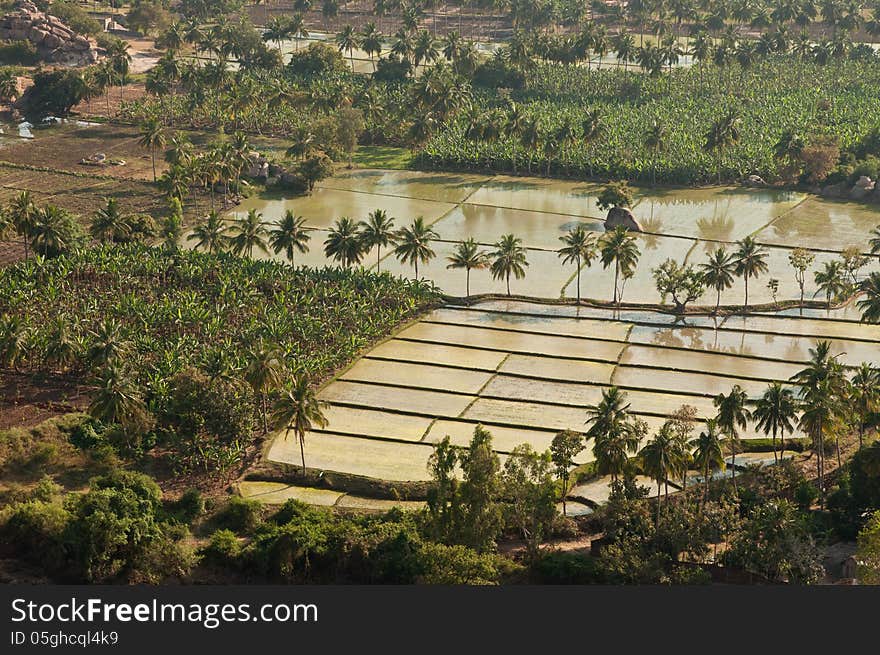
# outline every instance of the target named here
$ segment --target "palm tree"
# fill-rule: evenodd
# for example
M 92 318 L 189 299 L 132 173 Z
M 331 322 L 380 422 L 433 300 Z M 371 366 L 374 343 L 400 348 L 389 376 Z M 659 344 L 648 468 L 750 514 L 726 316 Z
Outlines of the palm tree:
M 202 249 L 206 250 L 210 254 L 216 254 L 223 251 L 229 240 L 227 233 L 227 227 L 224 220 L 218 212 L 214 211 L 210 211 L 206 218 L 195 227 L 192 232 L 187 238 L 188 241 L 196 241 L 194 248 L 197 250 Z
M 348 217 L 341 217 L 334 225 L 324 242 L 324 248 L 325 256 L 347 268 L 354 264 L 360 263 L 364 253 L 363 243 L 360 238 L 355 221 Z
M 870 416 L 880 410 L 880 370 L 868 363 L 863 362 L 853 374 L 849 388 L 850 393 L 848 399 L 850 407 L 854 409 L 858 422 L 859 448 L 863 448 L 863 443 L 865 426 Z
M 526 249 L 522 245 L 522 240 L 512 234 L 502 235 L 500 240 L 494 244 L 495 250 L 490 254 L 491 260 L 490 270 L 494 280 L 505 278 L 507 287 L 507 295 L 511 296 L 510 285 L 510 278 L 512 274 L 517 279 L 523 279 L 526 274 L 525 268 L 529 266 Z
M 600 254 L 600 260 L 606 270 L 613 263 L 615 268 L 613 303 L 619 307 L 619 278 L 621 273 L 627 278 L 634 273 L 641 253 L 636 242 L 636 237 L 630 234 L 625 227 L 619 226 L 602 234 L 598 242 Z
M 844 276 L 844 271 L 842 262 L 835 260 L 833 261 L 825 262 L 823 269 L 814 272 L 814 281 L 818 288 L 815 295 L 824 292 L 826 297 L 826 306 L 830 310 L 833 297 L 837 298 L 848 289 Z
M 746 406 L 748 398 L 744 389 L 737 383 L 727 395 L 719 394 L 712 400 L 717 412 L 716 420 L 720 429 L 728 438 L 731 448 L 732 461 L 731 462 L 734 491 L 737 492 L 736 479 L 736 469 L 735 458 L 739 445 L 739 430 L 747 428 L 750 413 Z
M 110 367 L 116 367 L 131 351 L 131 344 L 124 337 L 121 324 L 113 318 L 106 318 L 93 329 L 89 333 L 91 344 L 86 354 L 86 360 L 93 369 L 100 369 Z
M 67 210 L 51 205 L 47 205 L 36 211 L 31 237 L 31 245 L 35 253 L 53 257 L 68 251 L 75 247 L 80 241 L 80 233 L 77 221 Z
M 446 269 L 460 269 L 462 268 L 466 270 L 466 296 L 470 297 L 469 285 L 470 273 L 471 269 L 482 269 L 488 267 L 489 263 L 488 254 L 480 250 L 479 245 L 473 237 L 466 240 L 459 242 L 452 254 L 447 259 L 449 262 Z
M 305 434 L 316 427 L 325 428 L 328 422 L 322 410 L 328 405 L 317 398 L 306 374 L 300 372 L 295 375 L 293 381 L 276 402 L 274 407 L 273 424 L 277 430 L 284 430 L 286 440 L 292 431 L 299 441 L 302 461 L 302 475 L 306 476 L 306 467 L 304 453 Z
M 388 216 L 384 210 L 380 209 L 376 209 L 368 214 L 367 220 L 360 222 L 360 235 L 365 250 L 369 250 L 375 247 L 377 252 L 377 273 L 380 269 L 381 253 L 381 248 L 394 244 L 395 238 L 394 223 L 394 219 Z
M 735 111 L 729 111 L 713 123 L 709 131 L 705 134 L 704 150 L 708 152 L 714 152 L 716 156 L 716 164 L 718 179 L 718 184 L 721 184 L 721 168 L 724 151 L 738 144 L 740 139 L 740 120 Z
M 45 355 L 47 363 L 58 365 L 63 370 L 75 362 L 77 358 L 77 344 L 71 336 L 68 328 L 67 321 L 62 317 L 58 317 L 55 321 L 46 346 Z
M 705 429 L 694 439 L 689 444 L 693 449 L 693 460 L 695 465 L 703 471 L 704 483 L 704 503 L 708 498 L 711 472 L 725 469 L 725 463 L 723 453 L 723 447 L 720 436 L 720 431 L 716 420 L 710 419 L 706 421 Z
M 375 23 L 369 22 L 364 27 L 361 33 L 361 46 L 368 56 L 369 56 L 375 73 L 376 68 L 376 64 L 374 60 L 374 55 L 380 55 L 382 47 L 382 34 L 377 29 Z
M 736 275 L 744 278 L 745 292 L 745 300 L 744 309 L 748 312 L 748 282 L 750 277 L 758 278 L 761 273 L 766 273 L 768 269 L 766 259 L 769 253 L 759 245 L 751 235 L 737 242 L 737 249 L 734 254 L 735 260 L 735 266 L 734 271 Z
M 233 253 L 239 256 L 246 254 L 249 259 L 253 257 L 254 247 L 268 255 L 268 248 L 266 240 L 267 233 L 266 225 L 263 221 L 263 215 L 252 208 L 245 216 L 238 217 L 234 222 L 232 228 L 238 232 L 230 238 L 229 242 Z
M 880 273 L 873 272 L 860 283 L 860 290 L 866 297 L 857 301 L 857 307 L 862 313 L 861 319 L 863 322 L 880 323 Z
M 306 220 L 304 217 L 295 215 L 292 210 L 288 209 L 279 223 L 268 233 L 269 239 L 269 244 L 276 255 L 284 252 L 288 261 L 294 266 L 295 252 L 306 253 L 309 249 L 308 243 L 311 237 L 311 230 L 305 227 Z
M 868 242 L 869 247 L 872 254 L 876 254 L 880 259 L 880 224 L 871 230 L 871 237 Z
M 797 416 L 797 404 L 793 392 L 778 382 L 770 384 L 762 396 L 756 401 L 752 416 L 756 421 L 756 427 L 763 431 L 765 435 L 772 434 L 774 458 L 777 462 L 784 457 L 784 437 L 786 432 L 792 433 L 794 429 L 793 421 Z M 781 437 L 781 451 L 777 459 L 776 444 L 777 434 Z
M 130 429 L 137 417 L 145 414 L 147 410 L 140 396 L 136 387 L 127 374 L 115 366 L 106 366 L 101 372 L 97 381 L 97 390 L 88 409 L 91 416 L 100 421 L 107 424 L 119 423 L 126 430 Z
M 656 167 L 659 156 L 666 148 L 667 131 L 664 125 L 659 120 L 654 119 L 644 135 L 644 144 L 646 148 L 652 152 L 652 186 L 656 185 Z
M 128 220 L 119 209 L 117 199 L 109 198 L 105 206 L 96 212 L 90 224 L 89 231 L 92 237 L 100 242 L 120 242 L 126 240 L 131 234 L 131 227 Z
M 817 473 L 821 503 L 824 508 L 825 488 L 825 445 L 826 435 L 830 432 L 838 433 L 838 422 L 842 410 L 833 379 L 825 378 L 818 381 L 808 389 L 802 389 L 803 402 L 801 418 L 798 425 L 811 436 L 814 450 L 817 455 Z M 838 461 L 840 461 L 839 438 L 838 440 Z
M 153 181 L 157 182 L 156 159 L 156 149 L 163 149 L 166 145 L 166 137 L 164 127 L 158 119 L 151 119 L 142 124 L 138 145 L 146 149 L 149 149 L 152 163 Z
M 657 483 L 657 522 L 659 526 L 660 514 L 660 502 L 661 484 L 665 487 L 667 500 L 668 498 L 668 483 L 670 478 L 674 478 L 681 471 L 682 463 L 680 449 L 669 422 L 663 424 L 657 434 L 638 452 L 643 471 Z
M 415 219 L 411 226 L 403 228 L 397 233 L 394 254 L 401 263 L 407 263 L 414 266 L 416 279 L 419 278 L 418 266 L 420 262 L 426 264 L 437 255 L 431 247 L 432 241 L 439 239 L 439 235 L 429 226 L 425 222 L 424 218 L 420 216 Z
M 620 391 L 617 386 L 602 390 L 602 397 L 599 403 L 587 407 L 588 418 L 585 424 L 589 426 L 585 437 L 594 441 L 593 453 L 600 473 L 610 475 L 615 482 L 626 469 L 630 455 L 635 454 L 646 430 L 642 424 L 629 420 L 629 405 L 626 401 L 626 394 Z
M 12 201 L 7 211 L 8 217 L 16 232 L 22 238 L 25 260 L 29 258 L 29 245 L 32 237 L 37 214 L 37 209 L 32 199 L 30 192 L 26 190 L 20 192 Z
M 732 286 L 736 262 L 734 256 L 727 253 L 724 247 L 719 247 L 710 256 L 707 262 L 699 265 L 706 285 L 715 289 L 717 293 L 715 312 L 717 316 L 720 306 L 721 293 Z
M 261 339 L 257 345 L 248 352 L 247 358 L 248 362 L 244 372 L 243 378 L 251 387 L 255 395 L 260 399 L 264 429 L 264 433 L 268 433 L 269 429 L 268 416 L 268 395 L 280 386 L 283 369 L 278 350 L 274 347 L 265 345 Z
M 594 236 L 585 229 L 584 225 L 579 224 L 558 239 L 565 245 L 557 251 L 558 256 L 563 259 L 563 264 L 574 262 L 576 266 L 577 292 L 577 304 L 580 305 L 581 296 L 580 289 L 581 267 L 583 262 L 588 268 L 597 254 Z
M 357 35 L 354 29 L 351 25 L 346 25 L 341 32 L 336 35 L 335 39 L 339 52 L 348 51 L 350 59 L 351 68 L 353 69 L 353 50 L 358 47 L 359 44 Z

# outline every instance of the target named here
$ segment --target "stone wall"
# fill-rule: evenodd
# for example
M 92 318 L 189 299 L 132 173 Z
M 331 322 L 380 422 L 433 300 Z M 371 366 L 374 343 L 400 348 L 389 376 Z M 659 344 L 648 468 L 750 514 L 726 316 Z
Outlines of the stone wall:
M 22 0 L 15 4 L 13 11 L 0 18 L 0 40 L 27 40 L 34 44 L 40 57 L 45 61 L 70 66 L 84 66 L 96 63 L 103 52 L 97 46 L 94 40 L 78 34 L 68 27 L 57 17 L 41 12 L 29 0 Z

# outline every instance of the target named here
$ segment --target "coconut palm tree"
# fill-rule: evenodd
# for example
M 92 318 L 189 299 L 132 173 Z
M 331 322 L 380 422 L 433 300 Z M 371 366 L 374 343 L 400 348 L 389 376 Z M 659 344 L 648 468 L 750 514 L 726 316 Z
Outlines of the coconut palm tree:
M 437 255 L 430 244 L 440 237 L 430 226 L 428 226 L 422 216 L 416 218 L 410 226 L 403 228 L 397 233 L 394 254 L 400 262 L 414 266 L 416 280 L 419 279 L 418 267 L 420 263 L 426 264 Z
M 328 405 L 318 399 L 306 374 L 301 372 L 295 375 L 293 381 L 283 392 L 281 396 L 274 405 L 273 422 L 275 429 L 284 430 L 285 440 L 292 431 L 299 441 L 302 461 L 302 475 L 306 476 L 306 466 L 304 452 L 305 435 L 316 427 L 323 428 L 327 426 L 327 420 L 324 414 L 324 409 Z
M 629 457 L 637 452 L 639 444 L 646 433 L 646 426 L 638 421 L 632 421 L 629 414 L 629 405 L 626 401 L 626 395 L 615 386 L 602 390 L 602 397 L 599 403 L 587 407 L 588 418 L 585 423 L 588 427 L 586 439 L 594 439 L 593 451 L 600 473 L 610 475 L 615 482 L 625 470 L 628 464 Z
M 195 241 L 194 249 L 199 250 L 205 250 L 210 254 L 216 254 L 223 251 L 229 242 L 228 229 L 224 220 L 218 212 L 214 211 L 210 211 L 204 220 L 195 226 L 192 232 L 187 238 L 188 241 Z
M 678 442 L 674 436 L 671 424 L 668 422 L 663 424 L 657 433 L 639 452 L 639 457 L 643 471 L 657 483 L 657 514 L 656 521 L 659 526 L 660 514 L 660 504 L 661 484 L 665 489 L 665 494 L 668 500 L 668 483 L 671 478 L 675 478 L 681 471 L 682 465 L 682 456 Z
M 733 279 L 736 263 L 735 256 L 728 254 L 724 247 L 719 247 L 710 255 L 707 262 L 700 265 L 704 280 L 707 286 L 716 290 L 717 295 L 716 300 L 716 306 L 714 312 L 717 316 L 720 306 L 721 292 L 733 286 Z
M 825 489 L 825 441 L 829 433 L 838 435 L 840 417 L 842 409 L 833 379 L 823 378 L 803 393 L 802 411 L 799 425 L 802 430 L 811 436 L 814 451 L 817 455 L 817 474 L 821 503 L 824 509 Z M 838 460 L 840 460 L 839 443 L 838 438 Z
M 153 179 L 154 183 L 157 181 L 156 158 L 156 150 L 164 148 L 167 144 L 164 125 L 157 119 L 149 119 L 141 126 L 140 137 L 138 145 L 150 151 L 152 166 Z
M 844 278 L 844 270 L 842 262 L 835 260 L 824 263 L 823 269 L 814 272 L 814 281 L 817 286 L 817 290 L 814 296 L 824 292 L 826 299 L 826 305 L 829 310 L 831 307 L 832 300 L 839 297 L 849 288 Z
M 53 205 L 47 205 L 36 211 L 31 236 L 31 246 L 34 252 L 44 256 L 53 257 L 69 251 L 81 243 L 81 230 L 77 221 L 69 212 Z
M 89 338 L 91 343 L 86 354 L 86 359 L 92 370 L 118 366 L 131 352 L 131 343 L 125 339 L 122 329 L 122 325 L 116 320 L 112 318 L 105 318 L 94 329 L 89 331 Z
M 388 216 L 384 210 L 380 209 L 376 209 L 368 214 L 367 219 L 360 223 L 360 236 L 365 249 L 369 250 L 375 247 L 377 254 L 377 272 L 380 272 L 381 250 L 382 247 L 387 247 L 394 244 L 396 236 L 394 228 L 394 219 Z
M 67 322 L 63 316 L 60 316 L 55 319 L 53 327 L 46 345 L 45 356 L 47 363 L 59 366 L 64 371 L 78 359 L 78 343 L 72 338 Z
M 734 272 L 739 277 L 744 278 L 745 296 L 744 310 L 748 312 L 748 282 L 750 277 L 758 278 L 760 274 L 767 272 L 768 268 L 766 260 L 768 252 L 755 241 L 753 237 L 748 236 L 737 242 L 737 249 L 734 254 L 735 262 Z
M 98 377 L 97 388 L 88 409 L 90 415 L 103 423 L 110 424 L 119 423 L 126 432 L 138 417 L 146 414 L 146 407 L 139 394 L 137 387 L 126 373 L 116 366 L 105 366 Z
M 735 493 L 737 492 L 735 459 L 739 446 L 739 430 L 747 428 L 750 413 L 746 406 L 748 399 L 745 390 L 737 383 L 728 394 L 719 394 L 713 398 L 713 403 L 717 411 L 716 419 L 719 429 L 728 437 L 732 458 L 731 463 L 733 484 Z
M 249 258 L 253 258 L 253 252 L 255 248 L 268 255 L 268 246 L 266 240 L 267 234 L 266 225 L 263 221 L 263 215 L 252 208 L 245 216 L 239 216 L 234 222 L 231 228 L 237 232 L 229 240 L 232 252 L 239 256 L 245 255 Z
M 490 270 L 494 279 L 506 279 L 507 295 L 511 296 L 510 285 L 511 274 L 517 279 L 523 279 L 526 274 L 525 268 L 529 266 L 526 249 L 522 245 L 522 240 L 512 234 L 502 235 L 500 240 L 493 245 L 495 249 L 490 255 L 491 261 Z
M 865 425 L 872 414 L 880 411 L 880 369 L 863 361 L 853 374 L 849 388 L 849 394 L 848 401 L 849 405 L 855 412 L 858 424 L 859 448 L 863 447 Z
M 247 363 L 243 376 L 244 380 L 248 383 L 260 401 L 264 429 L 264 433 L 268 433 L 269 429 L 268 416 L 268 395 L 280 387 L 284 367 L 281 361 L 279 351 L 273 346 L 265 344 L 261 338 L 257 345 L 247 352 Z
M 636 241 L 636 237 L 629 233 L 625 227 L 619 226 L 602 234 L 598 242 L 601 262 L 606 270 L 612 263 L 615 269 L 613 303 L 619 307 L 619 278 L 622 273 L 626 277 L 631 276 L 634 272 L 641 254 Z
M 868 242 L 869 247 L 872 254 L 878 255 L 878 259 L 880 259 L 880 224 L 870 231 L 871 237 Z
M 341 32 L 336 35 L 335 39 L 339 52 L 348 51 L 350 59 L 351 68 L 353 69 L 353 50 L 359 46 L 359 41 L 358 36 L 354 29 L 351 25 L 346 25 Z
M 10 204 L 7 210 L 7 215 L 11 224 L 14 228 L 17 234 L 22 238 L 25 260 L 29 258 L 29 245 L 33 235 L 33 231 L 37 215 L 37 208 L 29 191 L 25 190 L 20 192 L 13 200 Z
M 581 268 L 582 264 L 590 267 L 597 254 L 594 236 L 586 230 L 583 224 L 579 224 L 558 239 L 565 245 L 556 251 L 558 255 L 563 260 L 563 264 L 574 262 L 576 267 L 576 276 L 577 302 L 580 306 L 581 295 L 580 290 Z
M 756 427 L 766 435 L 772 435 L 774 458 L 777 462 L 784 457 L 785 444 L 784 439 L 786 432 L 791 433 L 794 429 L 794 421 L 797 417 L 797 403 L 791 389 L 783 386 L 779 381 L 770 384 L 762 396 L 754 402 L 755 406 L 752 415 L 756 422 Z M 777 435 L 781 438 L 781 451 L 777 458 L 776 443 Z
M 735 111 L 729 111 L 716 120 L 705 135 L 704 151 L 715 153 L 718 179 L 718 184 L 721 184 L 721 169 L 724 152 L 740 142 L 740 120 Z
M 690 441 L 689 445 L 693 448 L 693 457 L 694 465 L 703 471 L 704 485 L 704 503 L 708 498 L 711 472 L 725 469 L 725 464 L 721 439 L 721 432 L 715 419 L 708 419 L 704 429 L 697 437 Z
M 449 263 L 447 269 L 466 269 L 466 296 L 470 297 L 469 283 L 471 270 L 487 268 L 489 265 L 489 255 L 484 251 L 480 250 L 479 245 L 473 237 L 469 239 L 459 242 L 452 254 L 447 259 Z
M 655 118 L 644 134 L 644 145 L 652 154 L 652 186 L 656 185 L 656 171 L 657 161 L 660 155 L 666 148 L 667 131 L 665 125 Z
M 354 220 L 348 217 L 341 217 L 333 226 L 324 242 L 324 251 L 327 258 L 337 262 L 347 268 L 354 264 L 359 264 L 364 254 L 363 243 L 358 232 L 357 225 Z
M 102 243 L 111 242 L 122 242 L 131 236 L 131 226 L 127 217 L 121 213 L 116 198 L 108 198 L 105 207 L 99 209 L 93 217 L 89 227 L 89 232 L 94 239 Z
M 860 291 L 866 296 L 857 302 L 857 307 L 862 313 L 861 319 L 863 322 L 880 323 L 880 273 L 873 272 L 860 283 Z
M 268 232 L 269 244 L 276 255 L 284 252 L 287 259 L 291 264 L 295 266 L 295 252 L 306 253 L 309 249 L 308 243 L 311 237 L 309 228 L 305 228 L 306 218 L 295 215 L 292 210 L 287 209 L 282 219 Z
M 378 30 L 374 23 L 370 22 L 363 27 L 360 36 L 361 46 L 368 56 L 369 56 L 375 73 L 376 67 L 374 56 L 381 55 L 382 45 L 382 34 Z

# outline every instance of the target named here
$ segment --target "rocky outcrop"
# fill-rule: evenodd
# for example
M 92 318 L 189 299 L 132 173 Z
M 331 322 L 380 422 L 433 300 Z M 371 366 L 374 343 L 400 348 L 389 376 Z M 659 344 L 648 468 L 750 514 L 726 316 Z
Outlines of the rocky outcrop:
M 760 176 L 752 174 L 746 177 L 743 181 L 744 186 L 753 188 L 764 187 L 768 185 Z
M 851 188 L 848 195 L 851 200 L 863 200 L 869 197 L 875 190 L 875 182 L 869 177 L 865 176 L 861 176 Z
M 620 226 L 624 227 L 629 231 L 642 232 L 643 230 L 641 226 L 628 207 L 612 207 L 608 213 L 604 224 L 605 230 L 610 230 Z
M 20 0 L 11 12 L 0 18 L 0 40 L 22 41 L 27 40 L 34 44 L 40 57 L 45 61 L 70 66 L 84 66 L 96 63 L 103 52 L 93 40 L 76 33 L 56 17 L 39 11 L 36 6 L 27 0 Z
M 821 197 L 828 198 L 845 198 L 847 193 L 847 188 L 842 182 L 837 184 L 830 184 L 822 187 L 817 191 Z

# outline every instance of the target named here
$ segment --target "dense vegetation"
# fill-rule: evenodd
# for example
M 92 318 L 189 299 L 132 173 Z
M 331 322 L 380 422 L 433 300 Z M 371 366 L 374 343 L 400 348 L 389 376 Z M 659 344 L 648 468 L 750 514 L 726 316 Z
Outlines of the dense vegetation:
M 82 442 L 108 444 L 131 454 L 157 447 L 167 448 L 173 466 L 182 469 L 224 470 L 239 465 L 262 420 L 262 432 L 268 431 L 268 406 L 292 384 L 306 387 L 352 359 L 361 349 L 431 304 L 436 299 L 431 286 L 358 270 L 293 268 L 284 264 L 130 244 L 83 249 L 52 259 L 35 258 L 0 272 L 4 289 L 0 300 L 2 365 L 24 372 L 70 376 L 97 386 L 91 412 L 97 423 L 83 427 Z

